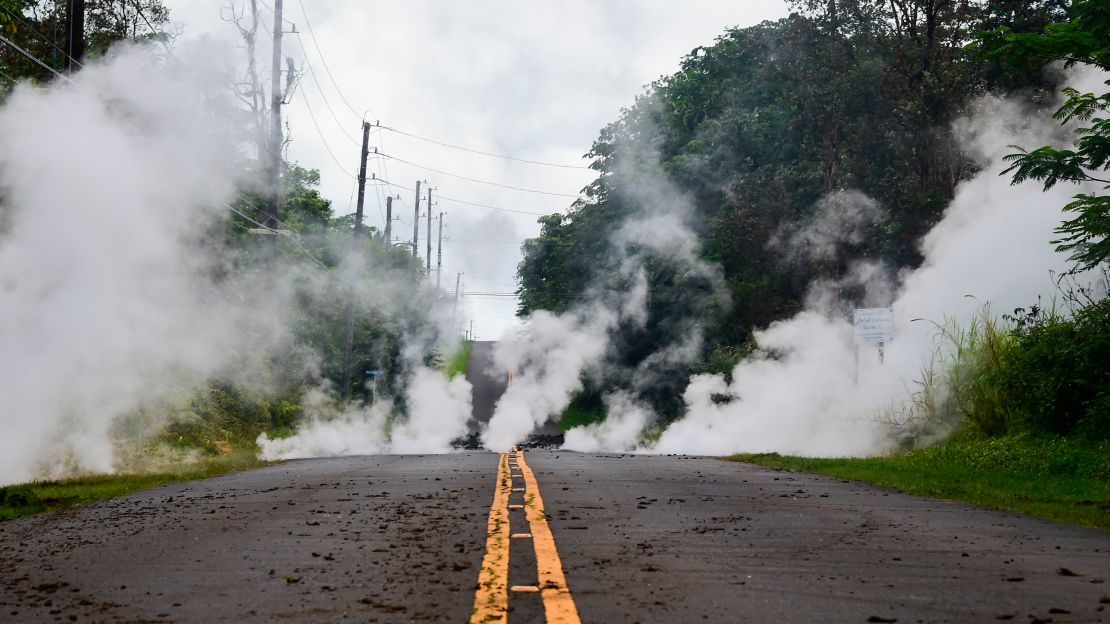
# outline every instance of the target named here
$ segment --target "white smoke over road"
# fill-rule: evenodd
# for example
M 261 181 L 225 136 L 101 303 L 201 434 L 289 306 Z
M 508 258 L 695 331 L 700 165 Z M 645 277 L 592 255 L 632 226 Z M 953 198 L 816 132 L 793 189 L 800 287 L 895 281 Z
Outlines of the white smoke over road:
M 585 303 L 559 315 L 539 310 L 529 317 L 519 335 L 504 336 L 495 349 L 496 376 L 511 372 L 514 376 L 480 439 L 487 448 L 501 452 L 526 439 L 535 430 L 564 411 L 576 393 L 583 389 L 583 374 L 603 383 L 615 368 L 608 362 L 615 333 L 643 328 L 648 321 L 650 293 L 647 265 L 650 260 L 664 259 L 677 267 L 687 280 L 707 285 L 709 305 L 728 305 L 722 290 L 720 270 L 700 259 L 700 241 L 684 221 L 691 208 L 688 198 L 663 182 L 642 183 L 635 185 L 627 199 L 638 207 L 635 218 L 626 220 L 611 239 L 615 273 L 592 287 Z M 686 326 L 680 337 L 644 359 L 634 371 L 628 371 L 626 383 L 634 390 L 642 390 L 671 366 L 691 362 L 700 354 L 704 327 L 699 319 Z M 606 399 L 610 406 L 629 416 L 589 430 L 608 442 L 628 434 L 633 439 L 643 427 L 627 424 L 641 420 L 642 411 L 632 409 L 632 396 L 623 394 Z M 578 439 L 582 448 L 601 447 L 577 433 L 568 439 L 572 447 Z
M 293 311 L 300 296 L 335 292 L 336 281 L 371 273 L 374 279 L 358 281 L 354 296 L 386 317 L 415 297 L 411 277 L 403 283 L 391 278 L 390 269 L 344 261 L 331 274 L 311 264 L 290 241 L 276 240 L 281 255 L 297 257 L 271 273 L 237 274 L 221 238 L 236 190 L 251 182 L 236 176 L 245 170 L 241 116 L 231 97 L 230 50 L 210 41 L 194 47 L 181 46 L 170 59 L 149 48 L 122 46 L 70 78 L 42 87 L 20 84 L 0 106 L 0 348 L 4 406 L 0 414 L 0 484 L 86 472 L 110 472 L 119 468 L 120 423 L 142 423 L 144 435 L 158 434 L 171 418 L 182 416 L 191 394 L 214 378 L 265 387 L 273 381 L 276 360 L 293 379 L 318 376 L 319 355 L 294 342 Z M 393 448 L 445 451 L 470 398 L 464 380 L 449 384 L 413 360 L 409 418 L 393 425 Z M 389 405 L 383 403 L 324 425 L 319 417 L 309 426 L 330 454 L 341 439 L 349 452 L 374 452 Z M 328 411 L 324 397 L 310 395 L 307 411 L 320 415 Z
M 840 279 L 811 283 L 806 310 L 754 334 L 761 349 L 735 366 L 729 381 L 722 375 L 696 375 L 684 394 L 685 414 L 650 443 L 643 440 L 644 429 L 659 419 L 646 405 L 624 390 L 606 396 L 607 421 L 567 432 L 566 449 L 585 451 L 630 451 L 719 455 L 740 452 L 779 452 L 807 455 L 863 455 L 878 452 L 892 444 L 891 420 L 906 413 L 924 369 L 938 350 L 936 322 L 969 322 L 988 303 L 1002 313 L 1055 295 L 1053 276 L 1070 267 L 1049 241 L 1063 217 L 1061 208 L 1081 187 L 1061 185 L 1044 194 L 1038 184 L 1010 185 L 1001 159 L 1014 145 L 1060 144 L 1068 136 L 1042 111 L 1028 111 L 1015 101 L 986 98 L 978 102 L 974 113 L 954 125 L 966 151 L 978 158 L 982 172 L 960 185 L 943 218 L 921 242 L 922 266 L 895 276 L 885 265 L 866 261 L 851 262 Z M 821 200 L 811 221 L 784 228 L 772 243 L 787 256 L 822 261 L 840 258 L 846 247 L 862 243 L 869 229 L 885 221 L 885 209 L 858 191 L 843 190 Z M 532 427 L 561 412 L 581 385 L 575 382 L 543 386 L 546 379 L 577 380 L 573 358 L 544 359 L 549 347 L 542 347 L 528 357 L 502 363 L 528 382 L 507 394 L 494 420 L 525 412 L 510 434 L 495 440 L 494 449 L 524 438 Z M 566 316 L 528 323 L 529 339 L 539 345 L 569 345 L 581 340 L 589 344 L 589 367 L 603 366 L 614 323 L 589 326 Z M 895 308 L 897 331 L 881 366 L 873 343 L 856 348 L 848 306 L 837 294 L 847 286 L 863 291 L 862 305 Z M 656 236 L 675 231 L 684 240 L 659 246 L 683 258 L 699 248 L 677 209 L 677 225 L 669 229 L 632 226 L 621 230 L 618 240 L 649 230 Z M 649 202 L 631 222 L 664 212 Z M 1080 83 L 1105 80 L 1089 73 L 1075 77 Z M 534 392 L 550 392 L 542 402 L 527 400 Z M 694 350 L 700 349 L 696 330 L 692 335 Z
M 235 180 L 227 173 L 236 157 L 232 136 L 199 112 L 212 110 L 213 85 L 207 76 L 218 75 L 217 54 L 196 52 L 189 64 L 169 71 L 142 50 L 121 47 L 108 62 L 89 67 L 70 83 L 59 83 L 45 89 L 19 85 L 0 110 L 0 177 L 4 230 L 0 245 L 0 379 L 4 379 L 3 435 L 0 439 L 0 483 L 75 470 L 111 471 L 114 459 L 109 432 L 116 417 L 134 406 L 137 395 L 156 399 L 161 380 L 183 374 L 203 375 L 216 369 L 233 337 L 232 325 L 211 321 L 226 311 L 202 301 L 195 278 L 205 261 L 187 254 L 187 241 L 214 219 L 212 207 L 231 194 Z
M 1060 209 L 1079 188 L 1060 186 L 1045 194 L 1037 184 L 1010 185 L 1001 158 L 1013 150 L 1007 146 L 1061 143 L 1061 130 L 1042 112 L 1029 113 L 1016 102 L 991 98 L 979 101 L 975 114 L 956 123 L 956 131 L 965 141 L 965 149 L 979 156 L 983 171 L 959 187 L 943 218 L 921 242 L 924 264 L 897 277 L 897 288 L 885 302 L 880 299 L 891 284 L 883 267 L 857 264 L 848 280 L 868 286 L 872 306 L 892 305 L 895 311 L 895 339 L 885 347 L 885 364 L 879 365 L 875 345 L 861 345 L 856 383 L 856 348 L 849 319 L 832 311 L 828 290 L 816 285 L 811 291 L 810 308 L 755 335 L 764 354 L 740 362 L 732 372 L 732 383 L 717 375 L 694 376 L 685 394 L 687 416 L 670 426 L 649 450 L 662 453 L 725 454 L 739 452 L 778 452 L 807 455 L 862 455 L 875 453 L 891 443 L 888 414 L 904 412 L 922 372 L 938 349 L 935 324 L 951 320 L 967 324 L 988 302 L 995 310 L 1008 311 L 1054 295 L 1053 273 L 1067 270 L 1068 262 L 1049 242 L 1054 228 L 1064 219 Z M 842 231 L 851 239 L 859 231 L 849 226 Z M 816 249 L 830 249 L 824 241 Z
M 343 408 L 337 406 L 332 393 L 315 389 L 305 401 L 306 422 L 299 426 L 295 435 L 285 438 L 272 439 L 264 433 L 258 439 L 262 459 L 269 460 L 375 454 L 443 453 L 450 449 L 453 441 L 465 435 L 471 411 L 471 386 L 462 376 L 448 381 L 440 371 L 418 365 L 407 385 L 408 417 L 402 420 L 392 420 L 393 402 L 386 400 Z

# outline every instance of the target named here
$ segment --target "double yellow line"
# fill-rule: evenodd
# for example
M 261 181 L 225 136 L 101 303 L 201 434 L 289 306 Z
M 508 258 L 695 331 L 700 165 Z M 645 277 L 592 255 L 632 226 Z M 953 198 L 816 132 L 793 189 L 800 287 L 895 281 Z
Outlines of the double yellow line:
M 572 595 L 567 587 L 562 566 L 547 519 L 537 480 L 526 462 L 522 451 L 515 450 L 500 456 L 496 487 L 488 521 L 488 537 L 471 619 L 471 624 L 488 624 L 507 623 L 509 592 L 539 592 L 542 599 L 547 623 L 581 624 Z M 539 584 L 535 586 L 508 586 L 509 546 L 511 539 L 531 539 L 535 550 Z M 509 510 L 523 508 L 530 529 L 529 533 L 510 533 Z M 524 505 L 510 505 L 509 500 L 513 492 L 523 492 Z M 522 479 L 524 487 L 513 488 L 514 479 Z

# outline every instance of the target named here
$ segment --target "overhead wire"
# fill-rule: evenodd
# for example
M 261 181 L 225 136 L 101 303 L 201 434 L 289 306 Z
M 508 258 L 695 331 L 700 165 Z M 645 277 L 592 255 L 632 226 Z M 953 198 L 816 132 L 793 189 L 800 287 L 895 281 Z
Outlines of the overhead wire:
M 300 32 L 296 32 L 297 40 L 299 46 L 304 57 L 304 63 L 308 70 L 308 72 L 319 92 L 324 103 L 336 125 L 347 139 L 357 146 L 361 147 L 361 142 L 347 131 L 335 112 L 324 92 L 320 84 L 312 64 L 309 60 L 307 50 L 300 35 Z
M 581 194 L 567 194 L 503 184 L 495 182 L 472 178 L 430 167 L 416 163 L 388 154 L 378 152 L 377 155 L 383 158 L 397 161 L 411 166 L 458 179 L 475 183 L 493 186 L 506 189 L 550 196 L 573 198 L 577 199 L 581 198 Z
M 35 63 L 55 76 L 70 84 L 76 84 L 71 79 L 50 66 L 43 61 L 39 59 L 32 54 L 4 35 L 0 34 L 0 42 L 5 43 L 25 57 Z
M 359 119 L 365 119 L 364 115 L 360 115 L 348 101 L 339 87 L 328 65 L 320 47 L 316 37 L 302 0 L 298 0 L 309 34 L 321 60 L 323 66 L 332 84 L 340 98 L 350 111 Z
M 289 240 L 306 256 L 315 264 L 337 280 L 349 284 L 346 280 L 337 274 L 320 259 L 301 243 L 296 236 L 286 231 L 268 226 L 260 222 L 239 210 L 227 202 L 221 202 L 228 210 L 264 230 L 268 231 L 273 235 L 281 236 Z M 73 80 L 57 71 L 5 36 L 0 33 L 0 42 L 5 43 L 27 58 L 56 76 L 71 84 L 76 84 Z M 240 198 L 245 204 L 259 213 L 263 213 L 262 209 L 247 200 Z M 80 63 L 62 51 L 69 58 L 78 66 L 83 67 Z M 275 222 L 280 225 L 287 225 L 279 219 L 272 217 Z
M 61 54 L 79 68 L 83 68 L 83 64 L 68 54 L 64 49 L 57 45 L 52 37 L 48 37 L 40 31 L 36 29 L 26 20 L 24 15 L 4 5 L 0 4 L 0 10 L 4 11 L 13 17 L 18 21 L 27 29 L 36 35 L 55 50 Z
M 575 169 L 590 170 L 590 166 L 573 165 L 541 161 L 528 159 L 490 152 L 453 144 L 429 138 L 378 123 L 377 127 L 408 137 L 449 148 L 496 158 L 536 165 L 570 169 Z
M 301 90 L 300 93 L 304 102 L 309 115 L 325 149 L 342 173 L 357 180 L 358 176 L 349 172 L 336 156 L 322 132 L 316 117 L 306 96 L 304 90 Z

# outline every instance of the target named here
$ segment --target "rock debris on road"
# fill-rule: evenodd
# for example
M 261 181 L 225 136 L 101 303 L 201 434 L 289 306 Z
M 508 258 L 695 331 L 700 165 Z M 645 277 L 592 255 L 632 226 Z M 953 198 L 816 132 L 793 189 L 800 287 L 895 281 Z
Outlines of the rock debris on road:
M 569 590 L 583 622 L 1110 622 L 1110 533 L 918 497 L 832 478 L 775 471 L 708 458 L 582 454 L 534 449 L 524 454 L 543 495 L 543 513 L 558 549 Z M 456 453 L 447 455 L 360 457 L 296 461 L 242 473 L 166 486 L 65 511 L 0 523 L 0 622 L 465 622 L 471 617 L 484 551 L 500 456 L 490 453 Z M 529 538 L 510 540 L 509 585 L 538 584 L 536 561 Z M 544 622 L 539 593 L 511 592 L 508 622 Z

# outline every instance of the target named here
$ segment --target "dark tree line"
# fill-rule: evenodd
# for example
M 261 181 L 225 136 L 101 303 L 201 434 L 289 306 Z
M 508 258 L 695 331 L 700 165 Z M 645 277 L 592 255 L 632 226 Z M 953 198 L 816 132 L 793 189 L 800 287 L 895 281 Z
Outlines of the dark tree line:
M 1046 102 L 1056 86 L 1038 64 L 1018 68 L 985 55 L 971 44 L 979 32 L 1001 28 L 1038 32 L 1067 17 L 1067 3 L 1053 0 L 1019 2 L 1012 0 L 797 0 L 794 13 L 784 20 L 725 31 L 712 46 L 696 48 L 682 60 L 680 71 L 655 82 L 599 136 L 588 155 L 600 176 L 568 214 L 542 217 L 540 237 L 525 242 L 519 272 L 520 315 L 539 309 L 562 311 L 580 301 L 590 285 L 615 270 L 608 237 L 637 210 L 628 190 L 651 181 L 665 180 L 692 198 L 691 224 L 702 238 L 704 258 L 721 265 L 732 306 L 693 309 L 687 304 L 701 286 L 669 274 L 666 266 L 649 264 L 653 291 L 649 331 L 619 338 L 614 358 L 628 364 L 681 338 L 679 333 L 653 330 L 679 325 L 684 315 L 700 314 L 711 326 L 700 370 L 729 370 L 750 344 L 751 331 L 799 311 L 814 278 L 840 278 L 853 260 L 872 260 L 896 269 L 920 263 L 917 242 L 940 218 L 959 182 L 977 173 L 975 164 L 962 154 L 951 124 L 977 96 L 989 92 L 1022 92 Z M 822 196 L 841 189 L 857 189 L 878 202 L 886 216 L 835 257 L 786 253 L 771 243 L 787 226 L 809 220 Z M 676 382 L 656 405 L 669 414 L 683 384 Z M 840 295 L 849 301 L 863 296 L 847 285 Z M 675 370 L 671 379 L 684 380 L 692 370 Z

